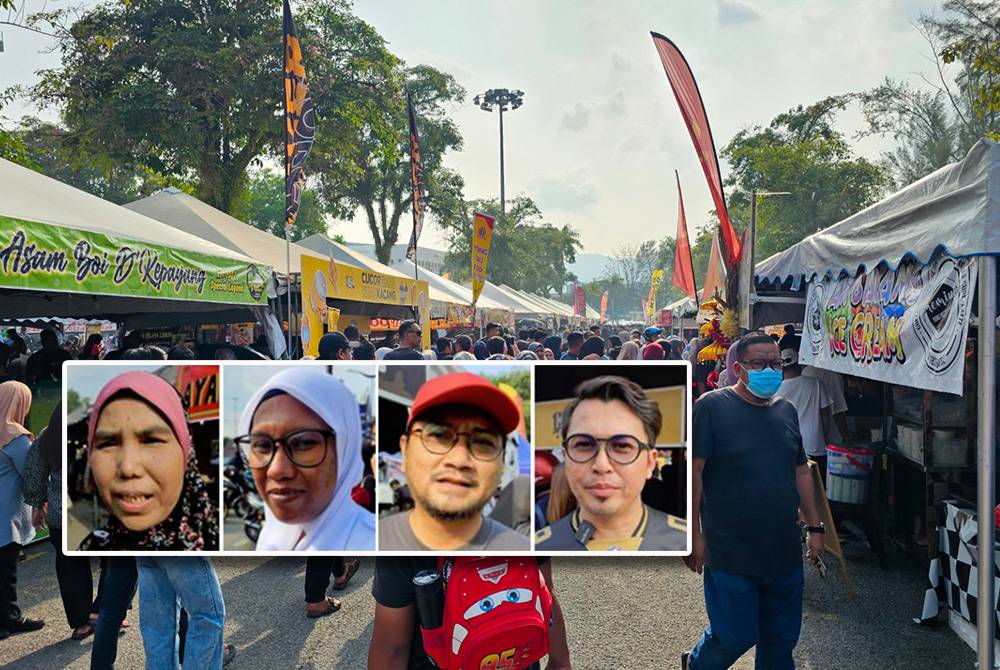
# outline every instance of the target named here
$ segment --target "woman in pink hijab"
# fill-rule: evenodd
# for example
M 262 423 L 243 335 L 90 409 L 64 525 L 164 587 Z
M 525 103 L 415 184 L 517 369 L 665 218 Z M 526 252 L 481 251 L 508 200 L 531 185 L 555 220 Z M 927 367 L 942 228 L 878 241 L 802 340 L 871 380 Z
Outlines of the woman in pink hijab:
M 38 630 L 44 626 L 44 621 L 29 619 L 23 616 L 18 605 L 16 588 L 18 563 L 21 547 L 34 537 L 30 507 L 24 504 L 22 496 L 28 454 L 33 436 L 24 425 L 30 409 L 32 397 L 28 386 L 16 381 L 8 381 L 0 384 L 0 641 L 12 634 Z

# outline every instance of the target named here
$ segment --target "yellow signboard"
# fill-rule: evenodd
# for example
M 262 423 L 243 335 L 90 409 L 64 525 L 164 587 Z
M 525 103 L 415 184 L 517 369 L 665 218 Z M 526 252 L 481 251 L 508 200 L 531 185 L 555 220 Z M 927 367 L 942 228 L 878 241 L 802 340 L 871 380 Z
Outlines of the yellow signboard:
M 684 436 L 685 412 L 685 394 L 682 386 L 646 389 L 647 396 L 658 404 L 662 415 L 662 427 L 656 441 L 657 447 L 683 446 L 685 442 Z M 534 446 L 539 449 L 550 449 L 560 447 L 562 442 L 561 431 L 562 412 L 573 398 L 566 398 L 557 400 L 540 402 L 535 403 L 533 408 L 535 429 Z
M 472 282 L 473 304 L 475 304 L 485 284 L 486 279 L 488 259 L 495 218 L 479 212 L 474 212 L 472 250 Z
M 330 317 L 327 300 L 342 300 L 417 307 L 423 332 L 424 348 L 430 347 L 429 317 L 429 294 L 427 282 L 382 273 L 341 263 L 336 261 L 303 254 L 301 258 L 302 282 L 303 324 L 308 324 L 308 328 L 303 328 L 303 347 L 305 355 L 318 356 L 318 344 Z

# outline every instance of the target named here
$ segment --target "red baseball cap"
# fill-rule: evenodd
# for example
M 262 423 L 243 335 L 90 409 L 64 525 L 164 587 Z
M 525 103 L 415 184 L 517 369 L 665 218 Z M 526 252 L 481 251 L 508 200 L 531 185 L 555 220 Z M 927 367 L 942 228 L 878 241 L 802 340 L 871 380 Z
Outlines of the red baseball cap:
M 465 372 L 460 372 L 442 375 L 429 380 L 420 387 L 410 410 L 407 427 L 418 417 L 431 409 L 448 405 L 463 405 L 477 408 L 493 418 L 507 434 L 517 429 L 520 421 L 519 409 L 511 398 L 490 381 L 478 375 Z

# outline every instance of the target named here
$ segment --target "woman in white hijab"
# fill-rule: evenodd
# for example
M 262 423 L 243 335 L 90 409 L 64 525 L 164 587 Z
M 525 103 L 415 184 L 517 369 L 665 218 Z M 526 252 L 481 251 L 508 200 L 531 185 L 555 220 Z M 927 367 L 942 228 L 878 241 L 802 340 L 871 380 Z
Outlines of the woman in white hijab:
M 629 339 L 624 341 L 618 356 L 618 360 L 638 360 L 639 358 L 640 350 L 638 344 L 634 341 Z
M 344 384 L 319 368 L 294 367 L 273 376 L 251 399 L 240 418 L 238 444 L 244 459 L 251 468 L 257 488 L 265 503 L 265 520 L 255 549 L 261 551 L 347 550 L 362 551 L 375 549 L 375 516 L 358 505 L 351 498 L 352 488 L 363 479 L 362 433 L 357 400 Z

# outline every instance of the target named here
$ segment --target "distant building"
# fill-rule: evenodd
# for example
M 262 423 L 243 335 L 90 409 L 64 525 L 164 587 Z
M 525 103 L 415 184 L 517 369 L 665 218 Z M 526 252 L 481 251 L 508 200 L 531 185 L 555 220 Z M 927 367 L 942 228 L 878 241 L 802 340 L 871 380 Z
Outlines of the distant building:
M 424 247 L 418 247 L 417 254 L 417 262 L 418 266 L 436 274 L 442 274 L 444 270 L 444 263 L 446 252 Z M 388 266 L 393 267 L 400 265 L 402 261 L 406 260 L 406 254 L 407 244 L 397 244 L 393 246 Z M 373 259 L 377 259 L 374 244 L 368 243 L 354 243 L 348 242 L 346 246 Z

